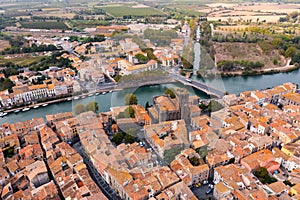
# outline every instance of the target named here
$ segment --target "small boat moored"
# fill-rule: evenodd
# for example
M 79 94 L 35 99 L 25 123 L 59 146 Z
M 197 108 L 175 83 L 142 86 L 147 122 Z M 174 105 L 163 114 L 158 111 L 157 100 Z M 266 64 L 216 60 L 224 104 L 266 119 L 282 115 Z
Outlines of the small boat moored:
M 31 109 L 29 107 L 25 107 L 27 108 L 22 109 L 22 112 L 25 112 Z
M 14 110 L 14 113 L 19 113 L 21 111 L 17 109 L 18 110 Z
M 3 117 L 7 115 L 9 113 L 3 112 L 1 112 L 0 115 L 0 117 Z
M 105 92 L 101 93 L 104 95 L 107 93 Z
M 44 104 L 41 106 L 45 107 L 49 105 L 48 104 Z
M 39 108 L 39 105 L 37 105 L 33 107 L 34 109 Z
M 97 93 L 95 95 L 97 96 L 101 93 Z

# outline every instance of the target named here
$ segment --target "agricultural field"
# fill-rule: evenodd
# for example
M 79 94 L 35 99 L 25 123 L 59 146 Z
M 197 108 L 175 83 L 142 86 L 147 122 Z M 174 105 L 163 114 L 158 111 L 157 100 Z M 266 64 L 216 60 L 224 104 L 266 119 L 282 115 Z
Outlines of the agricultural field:
M 0 65 L 10 62 L 11 62 L 17 65 L 23 66 L 27 66 L 38 62 L 43 58 L 45 57 L 43 56 L 38 56 L 34 57 L 26 57 L 14 58 L 8 59 L 1 57 L 0 58 Z
M 10 46 L 9 42 L 4 40 L 0 40 L 0 51 L 2 51 L 6 48 L 9 48 Z
M 66 22 L 70 24 L 70 26 L 78 29 L 85 28 L 93 28 L 97 26 L 104 26 L 112 24 L 108 21 L 100 20 L 71 20 L 70 22 Z
M 36 22 L 21 22 L 21 24 L 22 28 L 39 29 L 64 29 L 64 30 L 68 29 L 67 25 L 63 22 L 49 21 L 43 22 L 45 21 L 38 21 Z
M 106 12 L 115 17 L 120 17 L 132 15 L 130 16 L 152 16 L 156 15 L 160 16 L 164 16 L 166 14 L 161 11 L 157 9 L 150 7 L 138 5 L 107 5 L 109 6 L 104 6 L 98 7 L 104 10 Z
M 267 3 L 241 3 L 237 4 L 231 3 L 233 4 L 219 3 L 214 3 L 212 4 L 207 4 L 208 8 L 204 8 L 199 10 L 201 12 L 205 12 L 208 16 L 208 20 L 215 21 L 230 21 L 234 22 L 241 21 L 250 21 L 254 22 L 258 21 L 273 22 L 271 23 L 278 22 L 279 18 L 283 18 L 292 13 L 296 11 L 298 12 L 300 8 L 300 4 L 289 4 Z
M 67 12 L 62 10 L 50 11 L 44 11 L 44 10 L 41 12 L 33 12 L 34 17 L 35 16 L 44 17 L 49 17 L 47 18 L 54 17 L 65 18 L 72 19 L 75 15 L 75 13 Z

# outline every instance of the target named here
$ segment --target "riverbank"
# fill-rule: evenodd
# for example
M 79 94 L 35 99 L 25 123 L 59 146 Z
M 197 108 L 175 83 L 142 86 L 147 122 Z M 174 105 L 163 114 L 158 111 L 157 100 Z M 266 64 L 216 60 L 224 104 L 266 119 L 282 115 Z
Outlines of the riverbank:
M 249 76 L 268 75 L 276 74 L 281 73 L 286 73 L 295 71 L 299 69 L 300 67 L 300 65 L 292 65 L 288 67 L 283 67 L 270 69 L 266 69 L 258 71 L 255 70 L 251 71 L 246 71 L 228 72 L 221 72 L 214 74 L 205 74 L 207 75 L 206 77 L 202 77 L 201 74 L 197 73 L 197 76 L 200 78 L 205 78 L 226 77 L 235 77 L 239 76 L 244 77 Z
M 48 105 L 62 102 L 75 100 L 87 97 L 93 96 L 97 93 L 101 94 L 102 93 L 107 93 L 111 91 L 113 92 L 117 91 L 121 91 L 127 89 L 136 88 L 146 86 L 156 85 L 163 84 L 172 83 L 176 82 L 176 81 L 168 77 L 164 77 L 160 80 L 157 80 L 145 82 L 141 82 L 139 83 L 135 82 L 131 84 L 113 85 L 113 86 L 98 90 L 93 90 L 92 92 L 84 93 L 77 95 L 60 98 L 54 100 L 46 101 L 39 103 L 33 104 L 26 106 L 15 107 L 15 108 L 5 110 L 1 111 L 9 114 L 14 112 L 18 110 L 19 110 L 20 113 L 25 108 L 34 109 L 35 105 L 39 107 Z
M 269 75 L 279 73 L 285 73 L 294 71 L 299 69 L 300 67 L 299 65 L 294 65 L 290 67 L 276 68 L 272 69 L 268 69 L 257 71 L 258 70 L 249 71 L 237 72 L 223 73 L 219 74 L 223 77 L 227 77 L 242 76 L 248 76 L 265 75 Z

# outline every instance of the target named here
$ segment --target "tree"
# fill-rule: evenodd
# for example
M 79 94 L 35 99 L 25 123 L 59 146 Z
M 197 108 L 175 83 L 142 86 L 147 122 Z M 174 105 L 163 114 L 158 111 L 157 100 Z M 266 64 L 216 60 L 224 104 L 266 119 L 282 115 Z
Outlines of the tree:
M 135 95 L 132 93 L 128 94 L 126 94 L 125 99 L 125 105 L 137 105 L 138 104 L 138 100 L 136 96 L 137 95 Z
M 120 75 L 118 75 L 114 77 L 114 79 L 117 83 L 118 82 L 121 80 L 122 76 Z
M 254 173 L 255 176 L 264 184 L 269 184 L 273 183 L 277 181 L 274 177 L 270 177 L 269 173 L 265 167 L 259 167 Z
M 0 91 L 2 91 L 8 89 L 9 91 L 12 90 L 12 87 L 15 86 L 13 82 L 9 79 L 8 78 L 6 79 L 1 78 L 0 81 Z
M 211 100 L 208 106 L 208 111 L 211 112 L 215 112 L 221 110 L 223 108 L 224 108 L 218 101 L 212 100 Z
M 124 118 L 135 118 L 135 110 L 131 107 L 133 106 L 128 106 L 130 107 L 126 108 L 124 112 L 120 112 L 118 116 L 119 119 Z
M 294 11 L 289 14 L 289 15 L 292 19 L 296 19 L 298 17 L 299 13 L 296 11 Z
M 144 54 L 139 54 L 135 55 L 135 58 L 138 59 L 139 63 L 147 63 L 148 59 L 148 57 L 143 55 Z
M 121 132 L 117 133 L 113 136 L 112 141 L 113 142 L 117 145 L 121 144 L 124 138 L 124 137 L 123 133 L 119 133 Z
M 90 111 L 97 112 L 99 110 L 98 103 L 96 102 L 89 102 L 86 106 L 86 111 Z
M 192 158 L 188 157 L 188 159 L 193 166 L 199 166 L 200 164 L 200 162 L 198 158 L 194 156 L 195 157 L 190 157 Z
M 200 156 L 203 160 L 206 156 L 207 156 L 208 152 L 209 151 L 207 146 L 205 146 L 207 145 L 203 146 L 197 149 L 196 151 Z
M 231 157 L 228 163 L 229 164 L 233 164 L 235 162 L 235 158 L 233 157 L 232 159 Z
M 82 104 L 79 104 L 75 105 L 75 106 L 74 110 L 76 115 L 80 115 L 78 114 L 85 112 L 86 110 L 85 111 L 85 106 Z
M 276 59 L 274 59 L 273 62 L 274 65 L 277 65 L 278 64 L 278 60 Z
M 134 118 L 135 116 L 135 110 L 131 107 L 133 106 L 129 106 L 125 111 L 126 115 L 131 118 Z
M 167 88 L 164 93 L 165 94 L 169 95 L 173 100 L 175 97 L 176 97 L 172 89 L 168 88 Z
M 126 134 L 125 137 L 125 141 L 126 143 L 130 143 L 131 144 L 135 142 L 135 141 L 134 137 L 129 134 Z
M 294 47 L 290 47 L 286 50 L 285 55 L 286 57 L 293 58 L 296 53 L 297 49 Z
M 292 187 L 296 184 L 292 184 L 289 180 L 286 180 L 282 182 L 284 183 L 284 184 L 289 186 Z

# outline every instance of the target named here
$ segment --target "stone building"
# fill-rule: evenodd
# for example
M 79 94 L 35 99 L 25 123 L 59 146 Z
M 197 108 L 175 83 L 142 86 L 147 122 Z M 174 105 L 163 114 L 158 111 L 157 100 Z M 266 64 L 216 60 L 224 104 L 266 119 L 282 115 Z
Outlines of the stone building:
M 157 96 L 153 97 L 153 107 L 148 109 L 151 117 L 154 122 L 161 122 L 175 120 L 184 119 L 188 124 L 190 121 L 190 109 L 189 96 L 189 92 L 184 88 L 178 88 L 174 91 L 175 95 L 175 98 L 173 99 L 168 95 Z

